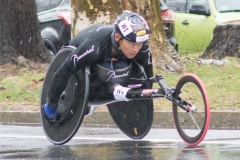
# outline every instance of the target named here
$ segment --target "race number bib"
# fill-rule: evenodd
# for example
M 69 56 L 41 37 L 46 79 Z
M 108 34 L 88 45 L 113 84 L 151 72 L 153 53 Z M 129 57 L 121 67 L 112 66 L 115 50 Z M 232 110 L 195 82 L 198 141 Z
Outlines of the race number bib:
M 128 91 L 130 88 L 124 87 L 120 86 L 122 85 L 117 85 L 114 89 L 113 95 L 114 95 L 115 100 L 120 101 L 129 101 L 126 97 L 126 95 Z

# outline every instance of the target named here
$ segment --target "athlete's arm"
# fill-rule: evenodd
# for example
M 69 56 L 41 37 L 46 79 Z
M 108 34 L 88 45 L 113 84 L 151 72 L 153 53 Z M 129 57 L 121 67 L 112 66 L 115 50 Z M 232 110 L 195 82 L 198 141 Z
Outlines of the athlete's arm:
M 73 69 L 73 70 L 78 71 L 79 69 L 84 67 L 90 65 L 97 60 L 98 60 L 99 56 L 100 47 L 100 43 L 93 38 L 89 37 L 87 37 L 81 42 L 80 46 L 78 46 L 76 50 L 74 50 L 66 60 L 66 62 L 69 64 L 67 65 Z

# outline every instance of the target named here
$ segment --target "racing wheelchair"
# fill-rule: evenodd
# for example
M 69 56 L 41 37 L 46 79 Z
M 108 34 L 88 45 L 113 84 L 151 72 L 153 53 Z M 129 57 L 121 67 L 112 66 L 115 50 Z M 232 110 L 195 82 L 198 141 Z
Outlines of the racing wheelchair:
M 58 101 L 58 114 L 55 121 L 50 121 L 46 119 L 42 106 L 46 103 L 48 95 L 48 89 L 50 85 L 52 76 L 58 68 L 75 48 L 72 46 L 64 46 L 53 59 L 46 74 L 42 88 L 40 113 L 42 126 L 46 137 L 54 144 L 59 145 L 67 143 L 77 132 L 85 116 L 91 112 L 98 106 L 106 105 L 112 118 L 118 127 L 124 134 L 133 139 L 142 139 L 147 135 L 151 128 L 153 120 L 153 114 L 154 110 L 153 101 L 154 98 L 164 98 L 172 102 L 172 111 L 174 124 L 181 138 L 189 145 L 194 146 L 200 143 L 204 138 L 207 132 L 210 122 L 210 106 L 206 89 L 200 79 L 196 75 L 190 74 L 186 74 L 181 77 L 174 88 L 169 87 L 162 75 L 158 74 L 154 78 L 147 79 L 143 67 L 136 62 L 133 62 L 131 77 L 127 84 L 131 88 L 137 88 L 146 90 L 151 90 L 151 84 L 156 83 L 159 85 L 160 93 L 154 93 L 149 96 L 143 97 L 138 97 L 134 98 L 129 101 L 117 101 L 113 99 L 101 98 L 102 94 L 100 90 L 95 89 L 91 82 L 90 76 L 92 71 L 90 66 L 80 69 L 78 72 L 71 76 L 65 89 Z

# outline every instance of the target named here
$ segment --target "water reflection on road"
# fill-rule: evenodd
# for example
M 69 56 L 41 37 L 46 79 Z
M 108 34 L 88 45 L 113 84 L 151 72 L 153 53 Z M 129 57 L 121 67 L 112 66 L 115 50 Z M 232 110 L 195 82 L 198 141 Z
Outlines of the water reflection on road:
M 229 131 L 223 130 L 210 130 L 202 143 L 195 147 L 187 146 L 179 137 L 175 129 L 152 129 L 144 139 L 140 140 L 133 140 L 127 137 L 117 128 L 84 128 L 83 126 L 71 141 L 64 145 L 54 145 L 49 142 L 45 136 L 40 126 L 18 126 L 0 125 L 0 159 L 69 159 L 104 160 L 132 160 L 130 159 L 136 160 L 140 159 L 147 160 L 166 160 L 186 160 L 191 159 L 210 160 L 238 160 L 240 156 L 240 131 L 236 130 Z
M 157 160 L 161 159 L 166 160 L 190 160 L 194 159 L 205 160 L 211 160 L 215 159 L 222 160 L 227 160 L 229 159 L 234 160 L 238 160 L 240 155 L 239 150 L 240 145 L 228 145 L 208 144 L 193 147 L 187 146 L 183 143 L 170 143 L 166 142 L 162 143 L 158 143 L 145 141 L 118 141 L 114 142 L 97 142 L 90 144 L 88 142 L 84 142 L 80 145 L 76 145 L 50 146 L 44 151 L 47 154 L 41 158 L 48 158 L 50 157 L 68 159 L 68 157 L 75 159 L 94 159 L 103 160 L 107 159 L 126 160 L 130 159 L 137 160 Z

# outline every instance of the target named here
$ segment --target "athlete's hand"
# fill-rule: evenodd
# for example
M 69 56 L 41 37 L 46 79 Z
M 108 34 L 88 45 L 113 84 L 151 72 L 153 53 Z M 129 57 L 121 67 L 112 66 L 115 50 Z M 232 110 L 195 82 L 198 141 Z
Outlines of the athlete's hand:
M 129 101 L 129 100 L 126 96 L 126 95 L 128 91 L 129 89 L 130 91 L 130 88 L 121 86 L 122 85 L 118 85 L 114 87 L 113 95 L 115 99 L 115 100 L 120 101 Z
M 149 96 L 153 94 L 153 93 L 157 93 L 158 91 L 158 89 L 143 89 L 142 92 L 141 96 Z

